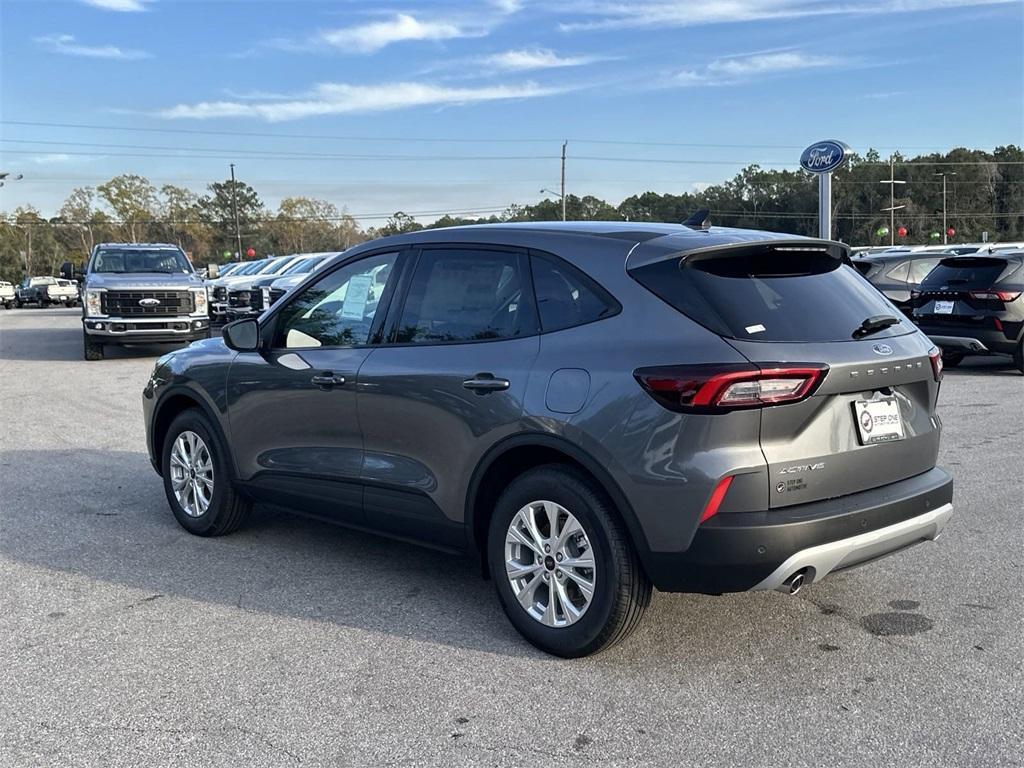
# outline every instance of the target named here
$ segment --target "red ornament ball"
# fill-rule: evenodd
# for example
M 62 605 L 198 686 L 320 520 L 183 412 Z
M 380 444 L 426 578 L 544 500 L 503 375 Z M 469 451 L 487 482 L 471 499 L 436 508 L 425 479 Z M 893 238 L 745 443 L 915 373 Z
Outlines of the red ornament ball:
M 246 252 L 246 257 L 251 258 L 255 257 L 256 253 L 255 249 L 250 247 L 251 248 L 248 248 Z
M 897 232 L 898 236 L 902 238 L 907 236 L 908 232 L 907 228 L 903 226 L 900 226 L 897 230 Z
M 951 237 L 955 235 L 956 233 L 955 229 L 953 227 L 949 227 L 947 230 L 947 235 Z

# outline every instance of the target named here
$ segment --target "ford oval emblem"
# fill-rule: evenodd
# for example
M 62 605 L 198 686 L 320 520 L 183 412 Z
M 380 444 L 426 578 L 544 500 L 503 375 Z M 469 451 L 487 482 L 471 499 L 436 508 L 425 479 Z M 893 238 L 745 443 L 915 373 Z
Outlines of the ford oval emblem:
M 143 298 L 138 301 L 139 305 L 146 307 L 152 307 L 160 305 L 160 300 L 153 298 Z
M 845 143 L 834 140 L 825 140 L 814 144 L 805 149 L 800 158 L 800 165 L 804 170 L 818 174 L 831 172 L 841 166 L 850 154 L 851 150 Z
M 872 349 L 876 354 L 884 356 L 888 356 L 893 354 L 893 350 L 891 346 L 887 344 L 875 344 Z

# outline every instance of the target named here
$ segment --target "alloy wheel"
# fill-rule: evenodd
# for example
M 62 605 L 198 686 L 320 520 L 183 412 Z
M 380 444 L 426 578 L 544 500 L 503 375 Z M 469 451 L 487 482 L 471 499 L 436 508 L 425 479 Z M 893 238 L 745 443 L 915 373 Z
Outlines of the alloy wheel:
M 548 627 L 564 627 L 575 623 L 584 615 L 593 601 L 596 585 L 596 567 L 594 551 L 587 533 L 575 516 L 562 506 L 554 502 L 540 500 L 525 505 L 513 516 L 505 537 L 505 569 L 513 592 L 524 611 L 537 621 Z
M 184 512 L 191 517 L 199 517 L 206 513 L 211 503 L 214 489 L 214 474 L 212 458 L 204 440 L 193 431 L 183 431 L 177 436 L 172 447 L 170 457 L 171 484 L 176 499 Z

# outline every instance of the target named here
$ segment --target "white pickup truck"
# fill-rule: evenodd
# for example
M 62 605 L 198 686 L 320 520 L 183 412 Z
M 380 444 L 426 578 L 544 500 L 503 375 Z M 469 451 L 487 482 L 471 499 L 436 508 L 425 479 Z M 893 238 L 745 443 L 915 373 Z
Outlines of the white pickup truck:
M 10 309 L 13 305 L 15 301 L 15 292 L 14 287 L 11 283 L 4 281 L 0 281 L 0 305 L 5 309 Z
M 53 305 L 76 306 L 78 299 L 78 290 L 74 283 L 48 276 L 26 277 L 16 291 L 15 304 L 19 308 L 27 304 L 35 304 L 41 307 L 47 307 Z

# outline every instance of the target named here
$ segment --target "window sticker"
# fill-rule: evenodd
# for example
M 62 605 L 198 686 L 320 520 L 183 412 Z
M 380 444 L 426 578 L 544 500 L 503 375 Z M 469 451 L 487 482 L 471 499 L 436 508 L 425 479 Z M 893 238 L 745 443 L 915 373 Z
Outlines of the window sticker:
M 755 324 L 755 325 L 746 326 L 745 330 L 748 334 L 752 334 L 765 332 L 766 328 L 763 324 Z
M 349 281 L 340 316 L 346 319 L 363 319 L 368 298 L 369 290 L 373 281 L 372 275 L 359 275 L 352 277 Z

